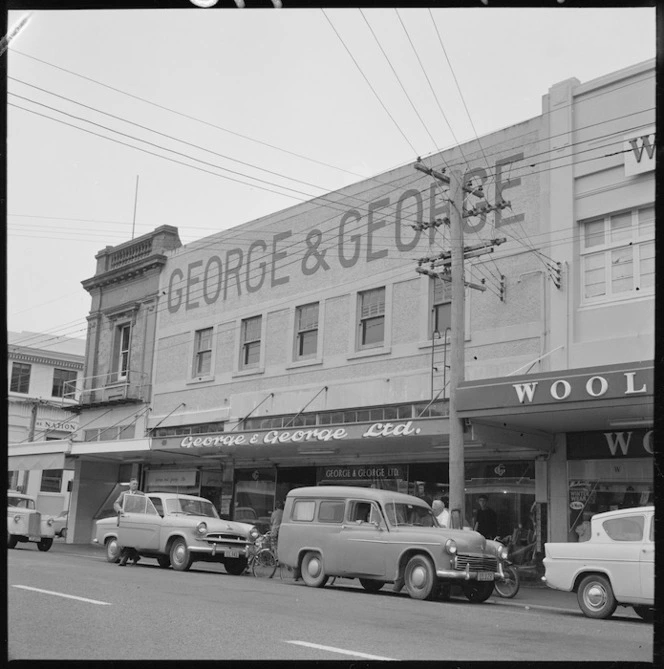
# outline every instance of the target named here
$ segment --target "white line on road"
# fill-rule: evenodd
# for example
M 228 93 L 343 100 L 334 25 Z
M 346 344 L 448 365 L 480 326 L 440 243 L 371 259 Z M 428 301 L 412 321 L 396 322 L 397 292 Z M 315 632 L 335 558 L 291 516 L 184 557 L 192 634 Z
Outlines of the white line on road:
M 100 605 L 112 605 L 111 603 L 102 601 L 85 598 L 81 597 L 37 588 L 21 585 L 15 585 L 12 587 L 28 590 L 62 597 L 86 602 L 95 604 Z
M 285 643 L 289 643 L 331 652 L 359 657 L 372 660 L 392 661 L 396 661 L 395 658 L 391 658 L 379 656 L 353 651 L 327 646 L 301 641 L 292 640 Z

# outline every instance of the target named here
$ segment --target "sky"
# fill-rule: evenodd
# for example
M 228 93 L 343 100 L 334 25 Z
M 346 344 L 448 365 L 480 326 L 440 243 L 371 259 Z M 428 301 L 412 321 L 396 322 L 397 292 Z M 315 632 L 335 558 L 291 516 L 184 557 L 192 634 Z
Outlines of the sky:
M 7 329 L 85 338 L 91 299 L 80 284 L 95 274 L 95 254 L 166 224 L 176 226 L 184 244 L 280 210 L 461 143 L 539 115 L 543 96 L 553 84 L 574 77 L 584 82 L 655 57 L 655 8 L 528 8 L 289 9 L 284 1 L 282 9 L 190 9 L 39 11 L 9 12 L 8 30 L 30 13 L 29 23 L 11 41 L 8 52 L 7 139 Z M 47 341 L 26 340 L 26 344 L 48 348 Z

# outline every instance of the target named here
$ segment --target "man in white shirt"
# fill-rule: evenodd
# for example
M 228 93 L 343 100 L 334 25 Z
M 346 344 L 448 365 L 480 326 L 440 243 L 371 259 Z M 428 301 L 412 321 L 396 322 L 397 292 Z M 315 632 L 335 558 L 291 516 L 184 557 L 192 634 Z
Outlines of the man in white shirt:
M 438 522 L 442 527 L 449 527 L 449 512 L 447 508 L 446 510 L 445 504 L 441 499 L 437 499 L 433 501 L 432 508 Z

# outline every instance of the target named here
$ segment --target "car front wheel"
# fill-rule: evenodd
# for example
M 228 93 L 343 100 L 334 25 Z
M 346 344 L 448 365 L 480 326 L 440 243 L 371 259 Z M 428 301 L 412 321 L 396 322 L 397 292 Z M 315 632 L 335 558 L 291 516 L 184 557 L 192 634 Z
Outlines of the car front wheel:
M 106 540 L 106 558 L 107 562 L 113 563 L 117 563 L 120 558 L 120 547 L 115 537 L 112 537 Z
M 9 549 L 14 549 L 18 541 L 17 537 L 8 533 L 7 538 L 7 545 Z
M 170 555 L 170 561 L 174 570 L 181 571 L 185 571 L 189 569 L 193 561 L 191 554 L 184 540 L 182 539 L 176 539 L 171 546 Z
M 38 542 L 37 546 L 39 551 L 45 552 L 49 550 L 51 547 L 53 543 L 53 539 L 51 538 L 43 538 Z
M 405 585 L 410 597 L 417 599 L 424 600 L 432 598 L 435 592 L 437 581 L 435 571 L 433 564 L 429 558 L 423 555 L 415 555 L 407 563 L 404 576 L 405 580 Z
M 67 534 L 67 528 L 63 528 L 64 529 L 60 532 L 60 536 L 63 538 L 66 538 Z
M 472 603 L 481 603 L 487 600 L 492 595 L 494 588 L 494 582 L 467 582 L 462 585 L 462 590 L 467 599 Z
M 322 561 L 322 556 L 316 552 L 307 552 L 302 561 L 301 571 L 302 579 L 307 586 L 321 588 L 327 583 L 328 578 L 325 574 Z
M 581 582 L 578 589 L 577 596 L 578 601 L 581 611 L 588 617 L 593 618 L 604 619 L 610 617 L 618 606 L 609 581 L 606 577 L 599 575 L 591 575 L 584 578 Z

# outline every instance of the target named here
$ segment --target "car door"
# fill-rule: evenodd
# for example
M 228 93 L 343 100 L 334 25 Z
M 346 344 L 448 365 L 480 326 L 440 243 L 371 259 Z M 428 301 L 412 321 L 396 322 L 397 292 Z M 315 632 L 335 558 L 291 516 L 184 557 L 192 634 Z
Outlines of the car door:
M 602 526 L 612 543 L 597 547 L 598 551 L 601 547 L 602 559 L 601 563 L 608 571 L 614 592 L 618 601 L 629 601 L 635 597 L 639 597 L 641 592 L 640 558 L 644 540 L 645 528 L 645 514 L 627 514 L 623 516 L 617 516 L 603 521 Z M 592 546 L 592 542 L 587 542 Z
M 347 515 L 339 536 L 342 567 L 343 573 L 354 576 L 379 577 L 385 577 L 385 551 L 387 547 L 387 536 L 386 525 L 377 503 L 364 500 L 351 500 L 348 506 Z
M 639 566 L 640 572 L 641 593 L 644 598 L 654 601 L 654 554 L 655 550 L 654 537 L 654 514 L 650 514 L 647 520 L 649 526 L 647 529 L 641 549 Z
M 161 519 L 153 505 L 146 495 L 135 495 L 125 494 L 123 501 L 123 513 L 119 516 L 118 529 L 118 541 L 120 545 L 135 548 L 139 550 L 157 550 L 158 546 Z

